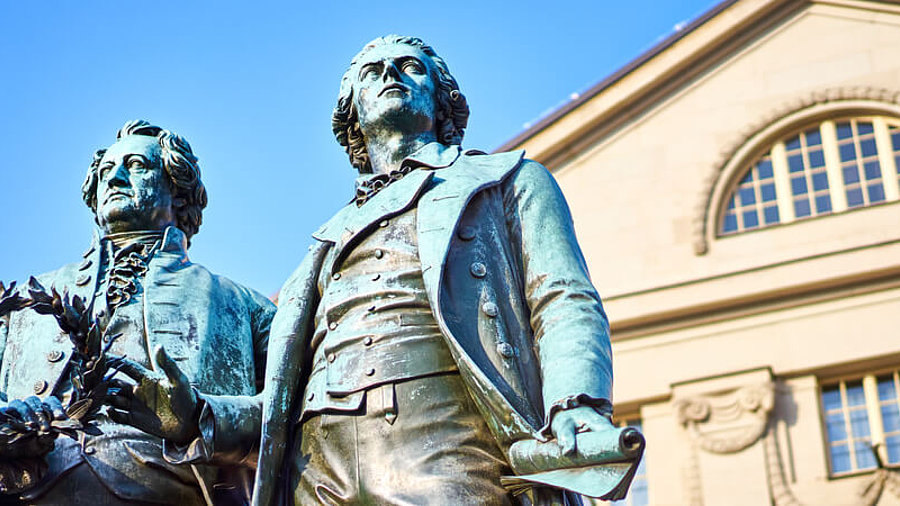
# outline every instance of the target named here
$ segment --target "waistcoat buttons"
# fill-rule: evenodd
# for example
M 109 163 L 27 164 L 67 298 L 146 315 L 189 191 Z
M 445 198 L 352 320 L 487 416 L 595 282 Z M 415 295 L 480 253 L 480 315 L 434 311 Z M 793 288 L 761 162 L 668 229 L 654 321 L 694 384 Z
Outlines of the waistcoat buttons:
M 328 355 L 327 353 L 327 358 L 328 362 L 334 362 L 336 359 L 336 355 L 333 353 L 329 353 Z
M 485 302 L 482 306 L 482 310 L 487 316 L 492 317 L 497 317 L 499 310 L 498 305 L 493 302 Z
M 328 328 L 333 331 L 334 330 L 336 329 L 338 325 L 337 324 L 336 322 L 331 322 L 330 324 L 329 322 Z
M 58 362 L 63 358 L 64 354 L 62 351 L 58 350 L 54 350 L 48 353 L 47 354 L 47 360 L 52 363 Z
M 381 249 L 376 249 L 374 253 L 375 258 L 379 259 L 383 258 L 384 254 L 384 251 Z
M 468 241 L 474 238 L 476 234 L 475 227 L 466 225 L 459 228 L 457 234 L 459 238 L 465 241 Z
M 339 272 L 337 272 L 332 275 L 332 279 L 335 280 L 335 281 L 340 279 L 341 277 L 341 273 Z
M 505 342 L 497 345 L 497 350 L 499 354 L 505 358 L 512 358 L 514 354 L 514 350 L 510 344 Z
M 364 345 L 368 346 L 372 344 L 373 342 L 373 340 L 371 336 L 366 336 L 363 340 Z
M 483 263 L 479 262 L 473 262 L 470 267 L 470 271 L 473 276 L 477 278 L 483 278 L 486 274 L 486 267 Z

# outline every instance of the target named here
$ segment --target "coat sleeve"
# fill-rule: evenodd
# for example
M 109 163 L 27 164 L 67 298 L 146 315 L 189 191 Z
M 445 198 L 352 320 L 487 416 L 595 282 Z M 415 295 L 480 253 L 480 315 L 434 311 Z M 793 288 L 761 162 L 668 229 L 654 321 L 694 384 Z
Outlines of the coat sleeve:
M 257 396 L 210 395 L 196 392 L 201 402 L 199 425 L 201 434 L 186 446 L 178 446 L 164 441 L 164 456 L 168 462 L 177 464 L 190 463 L 208 463 L 220 465 L 247 465 L 254 466 L 257 459 L 262 400 L 261 395 L 267 355 L 270 328 L 275 312 L 275 305 L 262 295 L 252 290 L 241 289 L 248 310 L 253 342 L 256 386 Z
M 548 432 L 550 419 L 556 411 L 579 405 L 592 405 L 605 414 L 611 414 L 612 362 L 608 321 L 599 296 L 590 279 L 584 258 L 576 240 L 572 217 L 561 191 L 550 173 L 536 161 L 524 160 L 520 168 L 504 182 L 504 206 L 507 221 L 523 275 L 522 283 L 530 313 L 530 320 L 541 371 L 545 426 L 541 431 Z

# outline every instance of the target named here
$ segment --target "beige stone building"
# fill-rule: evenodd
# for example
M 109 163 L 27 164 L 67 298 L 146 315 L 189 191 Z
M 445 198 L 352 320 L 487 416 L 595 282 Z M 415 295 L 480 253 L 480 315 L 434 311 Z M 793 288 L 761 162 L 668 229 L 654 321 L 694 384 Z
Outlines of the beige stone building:
M 612 322 L 615 360 L 615 406 L 619 419 L 640 423 L 647 438 L 646 473 L 637 480 L 629 503 L 730 505 L 803 504 L 900 504 L 900 377 L 900 2 L 856 0 L 742 0 L 725 2 L 500 148 L 526 148 L 529 156 L 552 168 L 571 205 L 580 241 Z

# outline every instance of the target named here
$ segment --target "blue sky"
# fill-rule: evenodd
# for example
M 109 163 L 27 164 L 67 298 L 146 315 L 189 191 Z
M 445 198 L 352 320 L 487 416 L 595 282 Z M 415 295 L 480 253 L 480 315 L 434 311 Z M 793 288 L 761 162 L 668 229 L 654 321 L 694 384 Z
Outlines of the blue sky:
M 369 40 L 389 32 L 422 37 L 449 63 L 472 110 L 463 146 L 491 150 L 522 131 L 524 127 L 618 69 L 683 24 L 716 5 L 716 0 L 546 1 L 362 2 L 112 1 L 3 2 L 0 9 L 0 281 L 20 280 L 77 260 L 90 241 L 94 217 L 80 199 L 80 187 L 93 152 L 114 142 L 117 129 L 128 120 L 141 118 L 185 136 L 198 156 L 210 201 L 190 251 L 192 260 L 270 295 L 275 293 L 306 252 L 313 231 L 351 198 L 355 173 L 331 133 L 330 118 L 341 76 L 353 55 Z

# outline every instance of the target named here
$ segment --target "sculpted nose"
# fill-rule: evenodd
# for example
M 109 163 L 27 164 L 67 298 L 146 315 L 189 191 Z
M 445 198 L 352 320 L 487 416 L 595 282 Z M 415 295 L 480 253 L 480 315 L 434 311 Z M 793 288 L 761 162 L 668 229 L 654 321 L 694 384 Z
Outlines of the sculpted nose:
M 384 71 L 382 78 L 383 82 L 392 81 L 400 81 L 400 75 L 399 71 L 393 62 L 385 62 L 385 66 Z
M 127 175 L 127 171 L 123 163 L 109 170 L 107 177 L 107 184 L 110 186 L 125 186 L 128 182 Z

